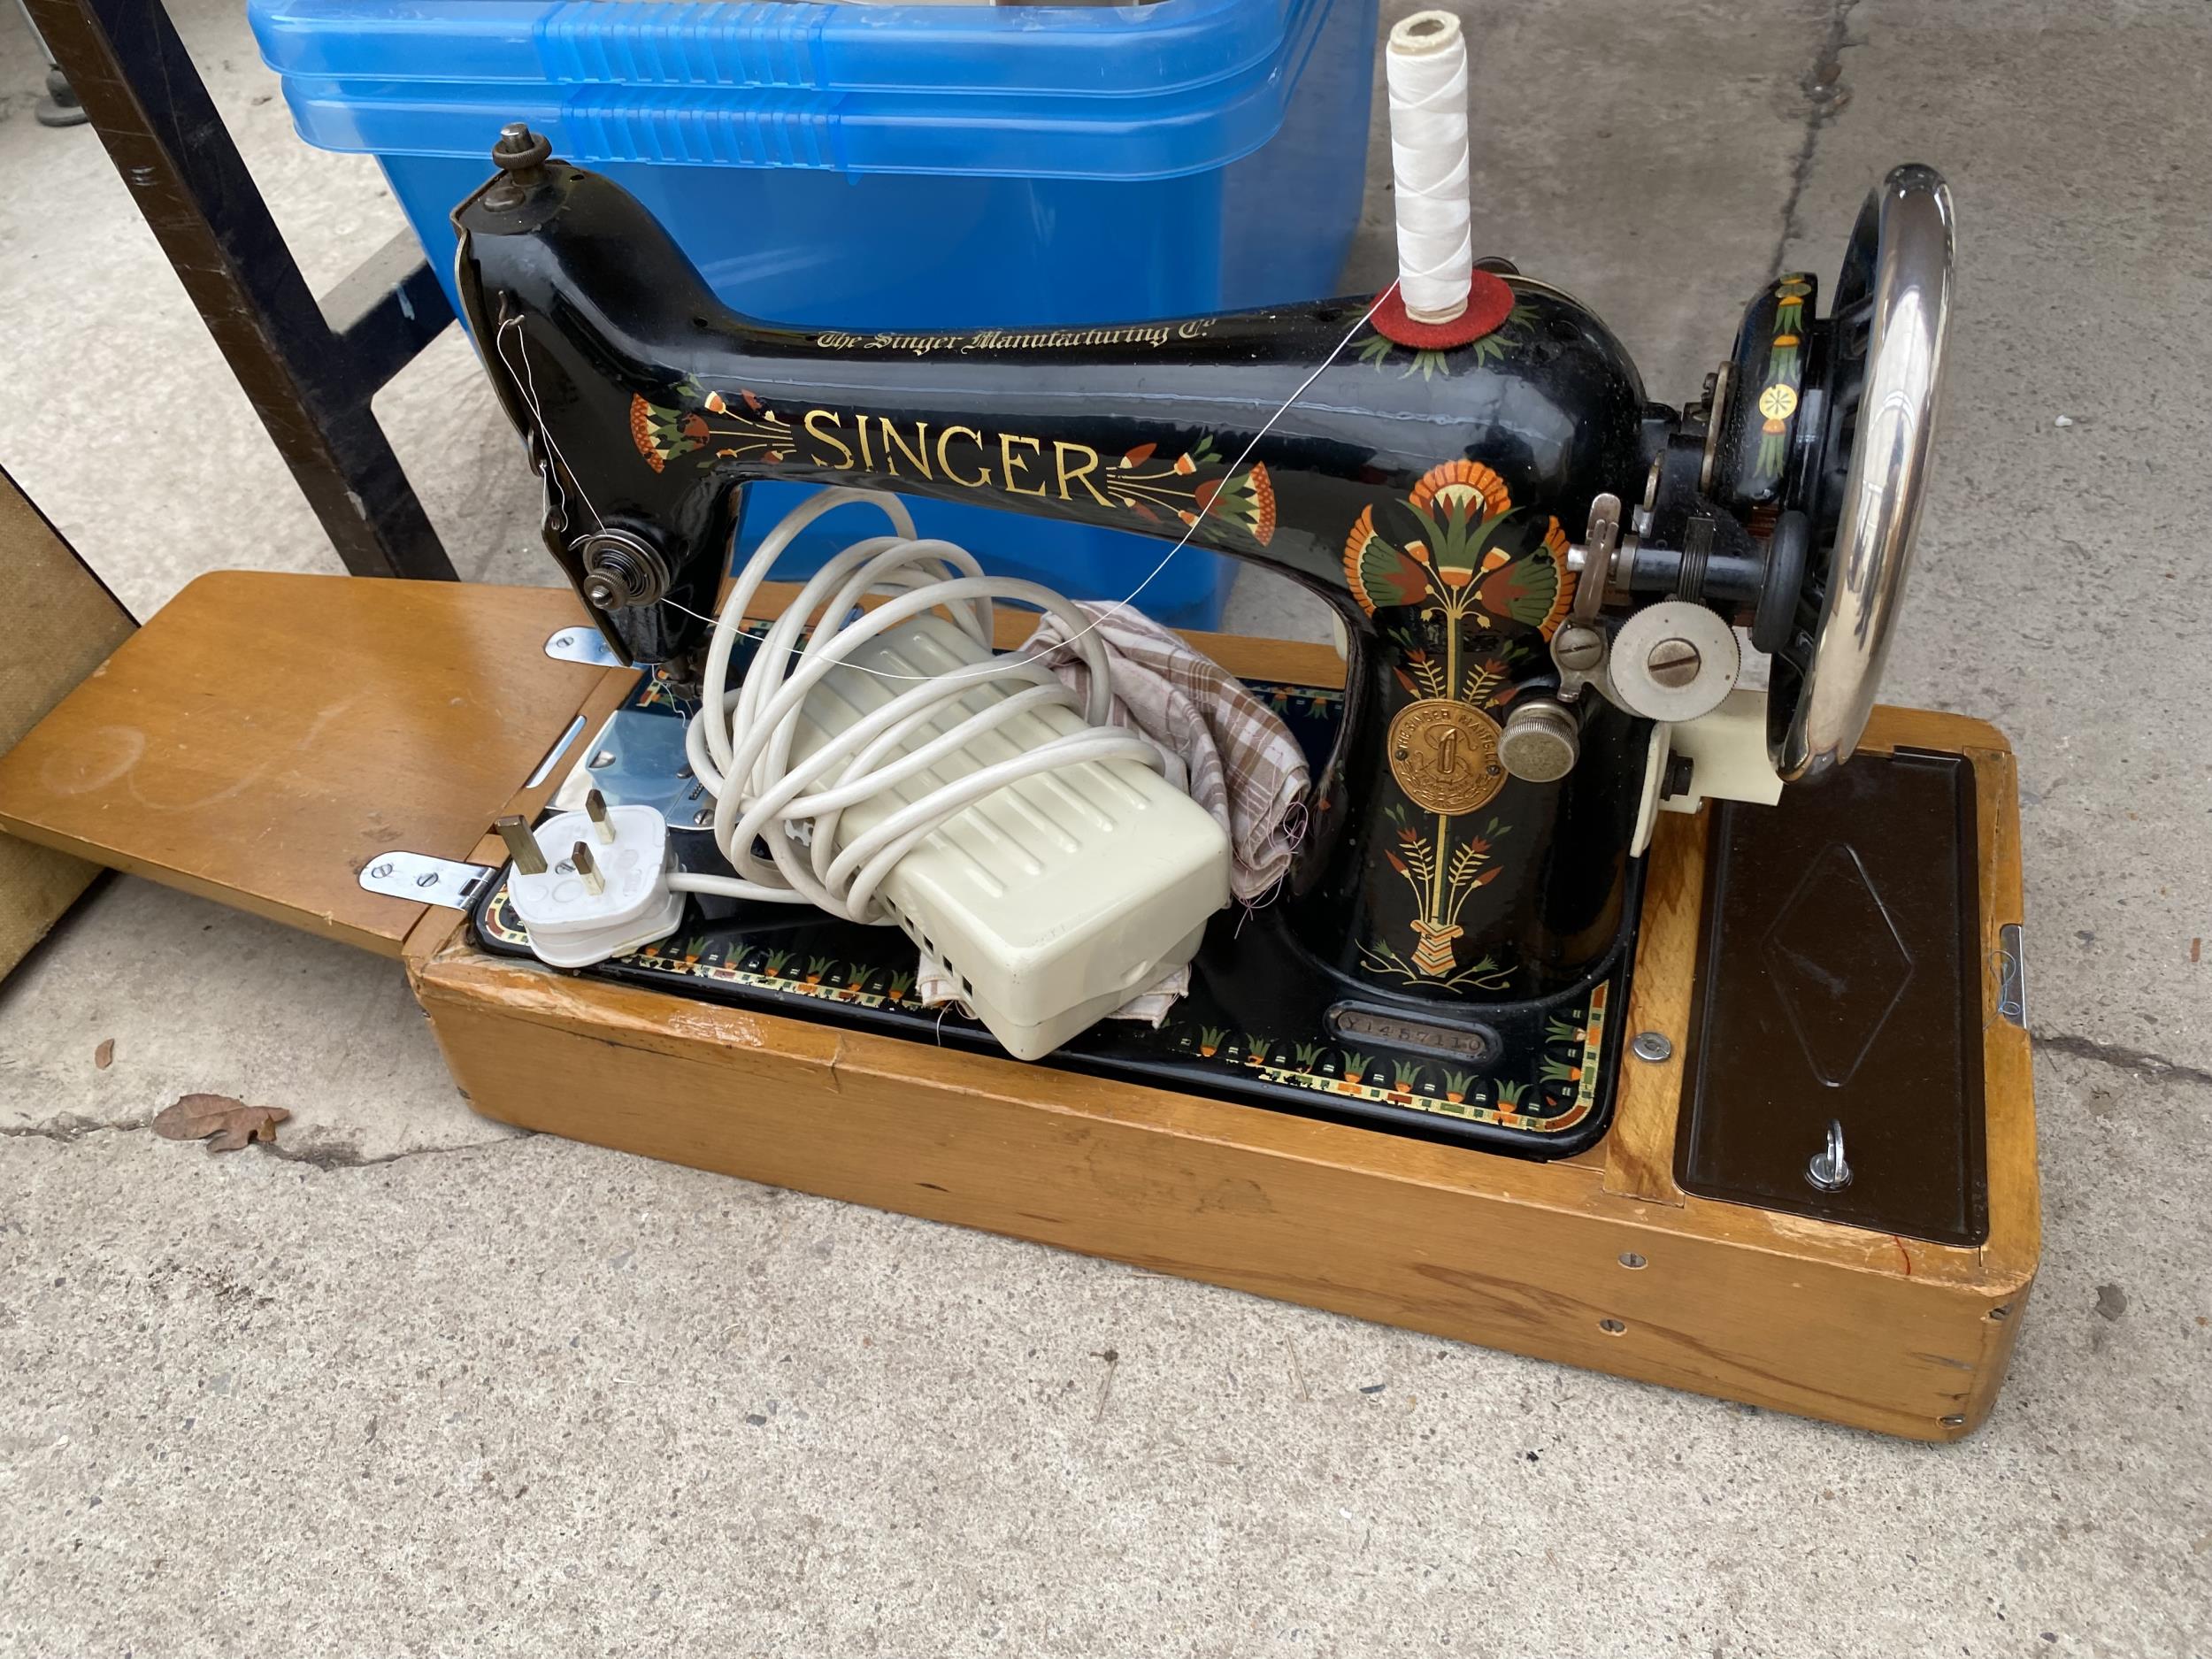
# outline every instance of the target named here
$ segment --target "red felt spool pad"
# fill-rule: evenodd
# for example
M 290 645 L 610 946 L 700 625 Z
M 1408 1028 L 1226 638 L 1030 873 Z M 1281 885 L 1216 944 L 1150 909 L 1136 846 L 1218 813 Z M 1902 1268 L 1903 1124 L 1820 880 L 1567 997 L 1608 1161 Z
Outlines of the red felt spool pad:
M 1408 313 L 1401 289 L 1394 286 L 1374 312 L 1371 321 L 1378 332 L 1398 345 L 1418 349 L 1439 349 L 1465 345 L 1494 331 L 1505 322 L 1516 301 L 1514 291 L 1502 278 L 1479 268 L 1473 273 L 1466 310 L 1448 322 L 1432 324 L 1416 321 Z

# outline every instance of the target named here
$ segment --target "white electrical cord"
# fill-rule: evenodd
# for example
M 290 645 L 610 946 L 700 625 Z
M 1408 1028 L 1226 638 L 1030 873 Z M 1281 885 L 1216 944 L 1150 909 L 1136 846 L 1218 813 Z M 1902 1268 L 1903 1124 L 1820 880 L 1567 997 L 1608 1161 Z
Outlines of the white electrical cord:
M 1472 277 L 1468 108 L 1468 55 L 1459 19 L 1446 11 L 1426 11 L 1407 17 L 1391 30 L 1386 53 L 1401 288 L 1409 317 L 1417 322 L 1447 323 L 1464 312 Z
M 787 514 L 760 543 L 719 611 L 705 665 L 702 708 L 687 726 L 687 756 L 695 778 L 714 799 L 713 836 L 736 878 L 680 872 L 670 878 L 672 889 L 812 905 L 855 922 L 892 924 L 895 919 L 876 899 L 879 886 L 913 845 L 971 803 L 1018 780 L 1075 764 L 1125 760 L 1160 770 L 1159 756 L 1136 733 L 1105 724 L 1111 695 L 1105 646 L 1071 602 L 1035 582 L 985 575 L 974 557 L 949 541 L 919 539 L 903 502 L 884 492 L 840 487 L 823 490 Z M 1080 699 L 1036 658 L 991 657 L 913 685 L 795 764 L 789 759 L 806 695 L 857 649 L 926 611 L 941 609 L 986 654 L 993 649 L 993 599 L 1018 600 L 1061 618 L 1088 667 L 1087 696 Z M 731 657 L 748 606 L 782 552 L 808 524 L 837 506 L 856 501 L 879 507 L 897 532 L 856 542 L 822 566 L 771 627 L 736 690 L 726 689 Z M 856 803 L 887 790 L 1022 713 L 1053 703 L 1079 710 L 1087 726 L 971 772 L 896 811 L 841 850 L 836 844 L 839 815 Z M 979 711 L 959 709 L 959 700 L 993 680 L 1020 687 Z M 947 713 L 963 718 L 906 752 L 913 734 Z M 807 618 L 820 610 L 822 623 L 801 642 Z M 863 612 L 857 602 L 879 594 L 887 602 Z

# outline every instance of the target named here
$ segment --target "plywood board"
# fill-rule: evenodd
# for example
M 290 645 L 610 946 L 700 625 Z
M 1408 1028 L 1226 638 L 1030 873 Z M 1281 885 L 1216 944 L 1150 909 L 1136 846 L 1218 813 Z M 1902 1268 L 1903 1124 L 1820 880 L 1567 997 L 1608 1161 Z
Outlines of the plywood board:
M 395 956 L 425 906 L 361 889 L 362 867 L 396 848 L 461 860 L 610 671 L 545 657 L 545 639 L 583 614 L 570 591 L 233 571 L 205 575 L 187 588 L 0 759 L 0 828 L 72 855 L 152 878 L 343 941 Z

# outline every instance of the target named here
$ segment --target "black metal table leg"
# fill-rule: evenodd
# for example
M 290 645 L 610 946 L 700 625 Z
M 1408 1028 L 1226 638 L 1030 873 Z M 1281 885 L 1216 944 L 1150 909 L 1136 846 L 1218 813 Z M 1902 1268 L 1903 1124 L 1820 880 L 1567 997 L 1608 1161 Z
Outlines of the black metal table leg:
M 180 278 L 350 572 L 355 574 L 453 579 L 454 569 L 370 406 L 374 391 L 452 319 L 443 293 L 408 238 L 389 244 L 334 292 L 328 314 L 311 292 L 160 0 L 28 0 L 28 10 Z

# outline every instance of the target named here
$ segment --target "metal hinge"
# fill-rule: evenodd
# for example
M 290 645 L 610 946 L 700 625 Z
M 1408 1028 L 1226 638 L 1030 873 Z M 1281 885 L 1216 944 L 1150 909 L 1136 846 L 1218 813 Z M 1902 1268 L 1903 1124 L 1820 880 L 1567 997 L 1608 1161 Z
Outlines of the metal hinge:
M 556 632 L 545 641 L 544 653 L 550 658 L 598 666 L 618 667 L 622 665 L 621 659 L 596 628 L 588 624 L 577 624 Z
M 359 886 L 372 893 L 456 909 L 465 909 L 493 871 L 486 866 L 396 849 L 374 857 L 359 873 Z

